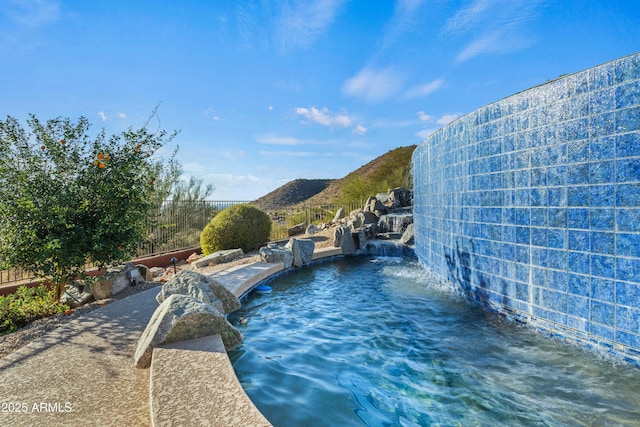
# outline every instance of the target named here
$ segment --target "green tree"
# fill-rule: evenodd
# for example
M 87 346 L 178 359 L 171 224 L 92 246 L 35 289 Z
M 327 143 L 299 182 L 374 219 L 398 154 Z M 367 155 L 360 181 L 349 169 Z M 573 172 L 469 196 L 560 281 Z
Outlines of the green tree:
M 149 235 L 149 242 L 152 246 L 151 253 L 170 249 L 194 247 L 198 245 L 201 231 L 210 220 L 218 211 L 217 206 L 205 200 L 212 194 L 214 188 L 212 184 L 205 185 L 203 179 L 192 177 L 187 180 L 183 180 L 183 168 L 176 160 L 172 160 L 161 172 L 156 182 L 157 198 L 159 202 L 158 208 L 155 212 L 157 216 L 155 221 L 156 225 Z
M 119 134 L 106 137 L 104 130 L 92 138 L 88 133 L 90 126 L 86 118 L 82 117 L 75 123 L 66 118 L 56 118 L 43 123 L 32 114 L 27 121 L 30 133 L 13 117 L 0 122 L 0 251 L 3 255 L 0 261 L 0 268 L 21 268 L 50 279 L 56 286 L 58 296 L 66 283 L 81 274 L 87 261 L 101 268 L 130 258 L 146 236 L 149 212 L 157 203 L 154 199 L 154 183 L 158 176 L 159 164 L 153 157 L 157 150 L 175 137 L 176 132 L 170 133 L 161 130 L 151 133 L 146 129 L 147 124 L 137 130 L 129 129 Z

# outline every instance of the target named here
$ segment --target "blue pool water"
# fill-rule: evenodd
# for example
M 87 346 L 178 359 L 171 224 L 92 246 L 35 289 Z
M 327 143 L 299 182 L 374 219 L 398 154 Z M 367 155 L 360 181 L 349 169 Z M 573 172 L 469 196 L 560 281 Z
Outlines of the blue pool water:
M 244 344 L 229 354 L 241 384 L 261 412 L 276 426 L 351 426 L 508 425 L 538 426 L 591 425 L 640 425 L 640 369 L 547 337 L 469 304 L 451 288 L 430 280 L 421 265 L 406 258 L 356 257 L 297 270 L 270 282 L 272 293 L 250 296 L 230 319 L 245 335 Z M 247 324 L 240 324 L 240 318 L 248 318 Z

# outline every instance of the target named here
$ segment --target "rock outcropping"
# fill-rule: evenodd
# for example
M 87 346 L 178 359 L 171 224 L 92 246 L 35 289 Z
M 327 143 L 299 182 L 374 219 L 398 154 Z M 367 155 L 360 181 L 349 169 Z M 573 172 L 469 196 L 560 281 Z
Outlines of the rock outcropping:
M 146 368 L 150 366 L 153 350 L 156 346 L 218 334 L 221 336 L 226 349 L 231 349 L 240 343 L 243 338 L 241 333 L 226 320 L 226 315 L 240 307 L 240 303 L 232 293 L 212 278 L 190 270 L 182 270 L 165 283 L 156 298 L 160 304 L 153 314 L 138 343 L 134 357 L 134 365 L 138 368 Z
M 400 239 L 401 243 L 408 245 L 413 245 L 413 217 L 412 210 L 413 194 L 412 190 L 401 188 L 396 188 L 369 198 L 362 209 L 358 209 L 351 212 L 348 217 L 344 217 L 343 211 L 336 215 L 333 222 L 335 226 L 333 243 L 334 247 L 342 247 L 342 254 L 352 254 L 361 249 L 365 249 L 367 240 L 375 238 L 384 239 Z

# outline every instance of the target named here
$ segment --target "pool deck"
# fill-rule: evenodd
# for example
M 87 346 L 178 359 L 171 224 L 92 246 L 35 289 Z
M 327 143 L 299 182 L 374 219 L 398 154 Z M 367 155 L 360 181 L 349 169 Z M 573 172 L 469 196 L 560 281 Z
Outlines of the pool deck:
M 170 345 L 154 349 L 151 369 L 136 369 L 133 364 L 133 356 L 140 336 L 158 305 L 155 298 L 159 288 L 153 288 L 101 307 L 55 330 L 0 360 L 0 426 L 137 426 L 266 426 L 270 425 L 245 394 L 237 379 L 218 335 Z M 256 263 L 217 271 L 211 275 L 217 278 L 239 298 L 260 281 L 283 270 L 283 264 Z M 340 248 L 317 249 L 314 259 L 341 255 Z

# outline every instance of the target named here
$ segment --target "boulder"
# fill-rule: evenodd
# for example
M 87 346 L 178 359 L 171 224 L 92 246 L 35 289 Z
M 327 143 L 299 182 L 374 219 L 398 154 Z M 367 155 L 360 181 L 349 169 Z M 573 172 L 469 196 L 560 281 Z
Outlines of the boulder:
M 378 229 L 380 233 L 404 233 L 409 224 L 413 223 L 413 214 L 397 214 L 394 213 L 390 214 L 381 216 L 378 222 Z
M 356 252 L 355 243 L 350 228 L 347 226 L 337 226 L 334 231 L 334 247 L 342 247 L 342 253 L 346 255 L 352 254 Z
M 152 273 L 150 269 L 145 265 L 140 264 L 135 266 L 138 270 L 142 278 L 144 278 L 144 281 L 153 281 L 154 278 Z
M 411 190 L 403 188 L 395 188 L 388 191 L 388 196 L 386 205 L 391 207 L 394 209 L 400 208 L 407 207 L 412 205 L 413 194 Z
M 342 206 L 341 208 L 339 208 L 334 217 L 332 222 L 335 223 L 339 222 L 341 219 L 345 217 L 345 210 Z
M 165 274 L 165 269 L 161 267 L 151 267 L 149 270 L 149 272 L 154 279 Z
M 293 255 L 293 265 L 297 267 L 310 263 L 313 257 L 315 247 L 315 243 L 309 239 L 296 239 L 294 238 L 289 241 L 285 247 L 285 248 L 290 249 Z
M 363 210 L 363 211 L 368 212 L 372 212 L 371 208 L 376 205 L 375 204 L 376 198 L 372 196 L 370 197 L 369 197 L 365 203 Z
M 388 212 L 388 209 L 381 201 L 376 198 L 370 198 L 370 200 L 367 211 L 374 214 L 378 217 Z
M 408 245 L 413 245 L 414 243 L 414 224 L 412 223 L 407 226 L 407 227 L 400 240 L 403 244 Z
M 305 223 L 301 223 L 292 227 L 287 230 L 287 237 L 293 236 L 295 235 L 304 233 L 306 229 Z
M 372 224 L 377 224 L 379 219 L 374 213 L 367 211 L 361 211 L 356 214 L 356 220 L 353 221 L 354 229 L 360 228 Z
M 317 233 L 322 229 L 318 228 L 315 224 L 310 224 L 306 229 L 305 234 L 308 235 L 312 235 Z
M 64 292 L 60 298 L 60 302 L 67 305 L 71 308 L 76 308 L 86 304 L 94 299 L 93 294 L 89 285 L 84 283 L 82 280 L 74 280 L 71 284 L 67 285 Z
M 187 270 L 182 270 L 162 285 L 160 292 L 156 295 L 156 299 L 160 304 L 171 295 L 178 294 L 191 296 L 205 303 L 212 305 L 219 311 L 224 313 L 224 307 L 221 301 L 216 297 L 211 288 L 206 277 L 197 273 L 195 274 Z
M 265 247 L 261 247 L 259 251 L 261 260 L 266 263 L 273 263 L 282 262 L 284 265 L 285 270 L 289 268 L 293 265 L 293 259 L 294 259 L 292 251 L 288 248 L 286 248 L 274 243 L 270 243 Z
M 386 206 L 390 206 L 389 197 L 389 193 L 377 193 L 375 197 L 377 201 L 379 201 L 382 205 Z
M 156 298 L 159 303 L 163 303 L 167 298 L 174 294 L 189 295 L 204 302 L 220 307 L 221 312 L 227 314 L 240 308 L 240 304 L 236 297 L 227 289 L 213 278 L 190 270 L 181 270 L 163 284 L 162 288 Z
M 174 294 L 170 296 L 156 309 L 138 342 L 134 357 L 134 367 L 139 368 L 146 368 L 150 366 L 153 350 L 156 346 L 218 334 L 221 336 L 225 349 L 229 350 L 241 343 L 243 338 L 242 334 L 227 321 L 225 315 L 212 306 L 187 295 Z
M 196 259 L 192 260 L 191 265 L 195 268 L 203 268 L 208 266 L 222 263 L 230 261 L 245 254 L 244 253 L 243 250 L 238 248 L 239 249 L 233 249 L 223 250 L 217 251 L 206 256 Z
M 190 264 L 199 259 L 203 257 L 203 255 L 195 252 L 191 254 L 186 260 L 187 263 Z
M 128 261 L 126 264 L 108 269 L 106 273 L 98 278 L 95 282 L 91 284 L 91 290 L 93 295 L 96 300 L 106 299 L 130 286 L 132 278 L 143 281 L 135 265 Z

